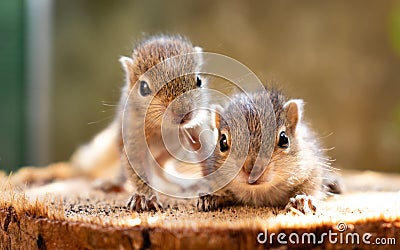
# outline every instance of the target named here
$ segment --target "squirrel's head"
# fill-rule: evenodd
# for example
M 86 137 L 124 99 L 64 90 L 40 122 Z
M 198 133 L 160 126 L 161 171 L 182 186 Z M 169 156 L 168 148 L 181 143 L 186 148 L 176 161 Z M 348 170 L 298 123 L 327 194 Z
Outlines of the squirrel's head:
M 298 146 L 297 139 L 297 135 L 301 120 L 303 101 L 294 99 L 286 101 L 283 95 L 276 91 L 268 92 L 262 93 L 255 93 L 248 96 L 241 94 L 234 96 L 229 104 L 222 108 L 220 114 L 215 113 L 214 118 L 214 124 L 218 131 L 218 135 L 214 155 L 208 159 L 208 169 L 205 173 L 210 173 L 225 164 L 229 168 L 239 172 L 232 182 L 237 183 L 245 188 L 252 188 L 270 183 L 275 186 L 275 182 L 280 182 L 284 181 L 292 175 L 290 167 L 297 161 Z M 253 179 L 252 175 L 258 177 Z
M 160 124 L 165 112 L 167 120 L 173 124 L 182 124 L 191 119 L 191 112 L 195 109 L 198 102 L 202 101 L 203 96 L 196 90 L 205 86 L 205 79 L 195 73 L 199 71 L 202 60 L 201 53 L 201 48 L 193 46 L 190 41 L 183 37 L 179 36 L 154 36 L 139 43 L 133 50 L 132 57 L 121 57 L 120 61 L 126 73 L 126 87 L 131 93 L 129 97 L 134 109 L 138 110 L 140 114 L 146 115 L 146 118 L 154 124 Z M 154 123 L 154 121 L 159 121 L 159 123 Z

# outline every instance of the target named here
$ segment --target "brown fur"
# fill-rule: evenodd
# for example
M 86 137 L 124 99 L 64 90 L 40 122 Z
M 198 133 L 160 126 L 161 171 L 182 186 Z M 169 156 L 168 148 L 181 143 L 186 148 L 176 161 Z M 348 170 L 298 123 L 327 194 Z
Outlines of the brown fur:
M 229 152 L 221 152 L 219 146 L 219 138 L 213 157 L 207 160 L 205 164 L 209 174 L 224 164 L 228 164 L 228 172 L 240 169 L 235 178 L 223 189 L 212 195 L 213 202 L 223 206 L 228 204 L 223 202 L 228 200 L 238 204 L 257 206 L 273 206 L 282 207 L 286 205 L 290 198 L 298 194 L 319 195 L 323 189 L 322 187 L 323 173 L 328 164 L 321 153 L 320 146 L 315 136 L 301 120 L 301 107 L 296 108 L 294 103 L 289 113 L 289 108 L 284 106 L 288 100 L 279 90 L 268 90 L 264 93 L 251 93 L 251 99 L 244 94 L 235 95 L 231 101 L 224 109 L 219 127 L 219 137 L 223 132 L 229 137 L 228 141 L 230 146 Z M 270 136 L 274 137 L 275 144 L 271 158 L 268 162 L 268 156 L 261 150 L 259 157 L 268 164 L 266 169 L 259 179 L 253 184 L 248 183 L 249 174 L 255 162 L 261 147 L 261 142 Z M 249 131 L 249 135 L 244 134 L 242 130 L 237 131 L 229 128 L 228 124 L 237 125 L 239 117 L 244 117 Z M 279 148 L 277 144 L 280 131 L 285 131 L 290 140 L 290 147 L 286 149 Z M 272 112 L 266 108 L 269 104 L 265 101 L 269 98 L 272 104 L 277 128 L 271 129 Z M 244 162 L 243 166 L 236 166 L 238 158 Z M 245 140 L 249 140 L 249 149 L 244 148 Z M 259 107 L 262 107 L 258 114 L 252 101 Z M 227 160 L 229 153 L 234 155 L 234 160 Z M 233 139 L 238 141 L 237 148 L 232 143 Z M 267 132 L 263 136 L 261 131 Z M 293 112 L 297 110 L 298 114 Z
M 127 176 L 137 188 L 137 194 L 134 194 L 128 203 L 129 207 L 134 210 L 146 210 L 150 207 L 145 203 L 153 199 L 154 192 L 145 182 L 149 182 L 148 169 L 156 163 L 151 160 L 152 155 L 162 161 L 169 155 L 167 151 L 160 153 L 150 151 L 156 150 L 162 142 L 161 130 L 162 116 L 171 104 L 172 119 L 168 126 L 178 126 L 181 121 L 187 113 L 205 98 L 190 91 L 198 88 L 196 81 L 197 76 L 192 73 L 198 70 L 201 61 L 194 55 L 176 58 L 177 56 L 197 51 L 187 39 L 180 36 L 155 36 L 141 42 L 134 47 L 131 63 L 128 59 L 124 65 L 127 76 L 127 83 L 123 91 L 120 107 L 125 107 L 123 120 L 124 136 L 120 138 L 121 152 L 122 164 L 125 169 Z M 139 94 L 140 83 L 143 79 L 148 83 L 152 92 L 149 96 L 144 97 Z M 147 178 L 144 183 L 138 174 Z M 131 168 L 135 165 L 135 171 Z M 142 136 L 145 131 L 145 137 Z

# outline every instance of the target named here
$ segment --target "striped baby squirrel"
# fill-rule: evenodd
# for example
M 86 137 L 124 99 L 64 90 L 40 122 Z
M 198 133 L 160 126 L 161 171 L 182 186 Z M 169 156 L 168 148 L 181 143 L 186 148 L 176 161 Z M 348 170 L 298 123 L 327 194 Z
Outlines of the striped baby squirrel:
M 163 141 L 163 136 L 167 136 L 171 133 L 162 134 L 162 125 L 168 130 L 172 130 L 178 127 L 180 128 L 191 122 L 197 115 L 195 109 L 201 104 L 207 102 L 207 98 L 198 91 L 191 91 L 204 87 L 206 83 L 200 76 L 192 73 L 199 71 L 203 59 L 197 52 L 201 52 L 200 47 L 194 47 L 189 40 L 180 36 L 156 36 L 139 43 L 133 50 L 132 58 L 124 57 L 120 59 L 126 74 L 126 85 L 121 99 L 126 102 L 122 124 L 124 132 L 120 139 L 121 162 L 125 171 L 125 176 L 136 186 L 136 192 L 132 195 L 127 204 L 128 208 L 132 210 L 143 210 L 162 209 L 162 205 L 159 199 L 158 194 L 152 187 L 165 179 L 164 173 L 158 166 L 166 163 L 171 156 L 164 146 Z M 188 56 L 177 57 L 183 55 Z
M 304 122 L 302 118 L 303 112 L 303 101 L 298 99 L 289 100 L 278 90 L 272 89 L 257 93 L 252 93 L 248 96 L 244 93 L 233 96 L 231 101 L 214 113 L 214 123 L 219 132 L 214 154 L 204 162 L 204 174 L 207 175 L 219 169 L 222 165 L 227 163 L 225 172 L 231 175 L 237 174 L 225 187 L 211 194 L 201 194 L 198 204 L 200 210 L 214 210 L 225 206 L 239 204 L 244 205 L 295 208 L 303 213 L 316 212 L 312 197 L 308 196 L 321 197 L 328 191 L 339 192 L 330 176 L 331 169 L 329 160 L 324 154 L 319 141 L 316 136 Z M 261 146 L 261 140 L 272 136 L 273 145 L 272 155 L 268 155 Z M 243 117 L 248 127 L 249 134 L 245 135 L 243 131 L 228 126 L 228 124 L 237 125 L 239 117 Z M 262 169 L 266 168 L 258 179 L 250 179 L 252 170 Z M 248 150 L 244 147 L 246 139 L 249 143 Z M 273 108 L 268 110 L 269 105 L 268 98 Z M 276 126 L 271 125 L 274 118 Z M 261 130 L 265 133 L 263 138 Z M 259 160 L 255 162 L 258 154 Z M 233 145 L 233 139 L 237 142 Z M 259 107 L 257 112 L 255 107 Z M 232 156 L 229 160 L 228 155 Z
M 72 158 L 72 162 L 78 167 L 83 166 L 90 172 L 99 167 L 92 166 L 91 162 L 102 165 L 104 169 L 111 163 L 115 165 L 123 165 L 116 184 L 121 186 L 127 181 L 135 186 L 134 194 L 128 199 L 127 208 L 135 211 L 161 209 L 163 206 L 159 199 L 159 193 L 151 188 L 147 183 L 162 181 L 164 177 L 162 171 L 158 171 L 157 164 L 163 165 L 171 156 L 165 149 L 161 132 L 162 123 L 165 129 L 181 128 L 190 123 L 197 117 L 195 109 L 202 103 L 207 103 L 207 96 L 198 91 L 191 91 L 201 89 L 206 85 L 206 81 L 193 72 L 198 72 L 202 63 L 201 48 L 193 46 L 187 38 L 177 35 L 158 35 L 143 40 L 135 46 L 131 57 L 121 57 L 120 61 L 125 73 L 125 82 L 119 104 L 116 117 L 111 125 L 98 135 L 89 144 L 78 150 Z M 144 182 L 138 174 L 145 178 Z

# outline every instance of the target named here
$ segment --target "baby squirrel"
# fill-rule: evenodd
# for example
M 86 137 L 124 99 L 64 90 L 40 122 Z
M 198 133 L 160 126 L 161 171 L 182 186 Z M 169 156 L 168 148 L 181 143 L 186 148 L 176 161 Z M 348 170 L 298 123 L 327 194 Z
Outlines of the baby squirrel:
M 186 72 L 198 72 L 203 60 L 198 54 L 189 55 L 152 70 L 153 67 L 171 58 L 188 53 L 200 52 L 201 48 L 193 46 L 189 40 L 180 36 L 153 36 L 134 46 L 132 57 L 122 57 L 120 61 L 126 74 L 126 83 L 123 89 L 116 118 L 112 124 L 95 138 L 91 143 L 77 152 L 73 158 L 74 165 L 82 165 L 86 162 L 107 166 L 112 162 L 116 165 L 122 165 L 120 184 L 128 179 L 136 188 L 135 193 L 129 198 L 127 205 L 130 210 L 144 210 L 163 209 L 159 197 L 159 193 L 148 185 L 166 178 L 158 170 L 157 164 L 163 165 L 171 157 L 162 144 L 161 126 L 169 128 L 183 127 L 195 120 L 198 115 L 191 111 L 208 102 L 207 96 L 200 91 L 191 91 L 205 87 L 206 81 L 198 76 Z M 218 169 L 231 154 L 245 160 L 244 165 L 234 179 L 225 187 L 215 193 L 201 197 L 203 211 L 233 204 L 245 204 L 257 206 L 284 206 L 294 197 L 299 194 L 305 194 L 317 196 L 325 192 L 324 185 L 332 185 L 326 181 L 330 169 L 328 160 L 324 155 L 314 134 L 301 119 L 303 103 L 301 100 L 288 100 L 279 91 L 271 90 L 264 93 L 253 93 L 250 98 L 243 94 L 236 95 L 230 103 L 226 104 L 221 116 L 215 113 L 214 125 L 218 131 L 218 141 L 214 153 L 200 165 L 205 175 Z M 256 180 L 250 184 L 249 179 L 262 140 L 261 129 L 271 136 L 276 138 L 271 160 L 268 161 L 265 172 Z M 276 130 L 263 124 L 264 128 L 259 126 L 259 120 L 271 119 L 271 111 L 260 109 L 260 118 L 254 113 L 251 103 L 251 99 L 261 107 L 266 107 L 266 97 L 270 98 L 276 119 Z M 237 120 L 237 112 L 243 112 L 250 132 L 249 139 L 228 127 L 229 122 Z M 248 156 L 244 149 L 230 149 L 232 138 L 238 141 L 250 140 Z M 235 162 L 226 162 L 233 167 L 231 171 L 238 169 Z M 164 113 L 168 113 L 169 119 L 163 119 Z M 112 152 L 110 157 L 100 156 Z M 122 123 L 124 133 L 120 132 Z M 145 178 L 144 182 L 137 174 Z M 263 159 L 263 151 L 259 155 Z M 93 168 L 89 166 L 87 172 Z
M 125 73 L 125 84 L 122 91 L 116 117 L 112 123 L 95 137 L 90 143 L 78 149 L 71 159 L 72 165 L 92 178 L 103 177 L 110 173 L 117 177 L 100 184 L 101 189 L 109 190 L 102 186 L 111 186 L 110 190 L 121 188 L 127 181 L 135 187 L 135 192 L 126 203 L 130 210 L 152 210 L 162 208 L 157 192 L 147 185 L 151 182 L 159 182 L 166 178 L 156 165 L 163 165 L 171 157 L 164 147 L 161 131 L 161 127 L 172 129 L 183 127 L 197 119 L 196 109 L 197 105 L 207 103 L 207 96 L 200 91 L 191 91 L 201 89 L 206 85 L 206 81 L 192 72 L 199 72 L 202 63 L 201 48 L 193 46 L 187 38 L 179 35 L 160 35 L 146 38 L 135 46 L 131 57 L 121 57 L 120 61 Z M 110 165 L 113 170 L 120 168 L 119 172 L 110 170 Z M 138 175 L 145 177 L 145 183 Z M 168 118 L 163 120 L 164 116 Z
M 298 99 L 289 100 L 278 90 L 272 89 L 259 93 L 252 93 L 248 96 L 244 93 L 235 95 L 230 102 L 223 107 L 220 114 L 214 113 L 214 122 L 218 132 L 218 138 L 215 149 L 214 154 L 204 162 L 204 169 L 205 175 L 210 174 L 225 164 L 227 171 L 238 171 L 237 175 L 223 188 L 212 194 L 201 194 L 198 205 L 201 210 L 213 210 L 225 206 L 238 204 L 256 206 L 284 207 L 285 205 L 296 206 L 302 213 L 309 208 L 312 212 L 316 210 L 311 199 L 303 195 L 311 195 L 315 197 L 319 197 L 329 190 L 325 185 L 331 185 L 331 180 L 327 179 L 330 168 L 329 159 L 324 155 L 317 137 L 303 121 L 303 101 Z M 267 134 L 263 138 L 271 136 L 275 139 L 271 158 L 262 151 L 258 152 L 261 146 L 262 132 Z M 257 163 L 266 164 L 265 170 L 257 180 L 251 180 L 250 174 L 253 169 L 261 166 L 255 166 L 257 155 L 261 160 Z M 237 124 L 239 117 L 243 117 L 248 127 L 249 135 L 244 135 L 243 131 L 227 126 L 229 124 Z M 274 110 L 268 110 L 268 97 Z M 276 126 L 271 126 L 270 119 L 276 119 Z M 244 146 L 247 139 L 249 143 L 248 151 Z M 308 204 L 298 205 L 298 199 Z M 232 140 L 236 140 L 235 147 L 232 147 Z M 243 162 L 243 166 L 237 166 L 238 162 Z M 230 160 L 227 159 L 229 154 L 234 158 Z M 260 107 L 257 114 L 255 106 Z
M 158 168 L 157 164 L 163 165 L 171 156 L 163 144 L 162 125 L 168 130 L 184 126 L 196 117 L 196 107 L 202 103 L 207 103 L 207 97 L 198 91 L 192 91 L 203 87 L 206 83 L 197 75 L 192 73 L 200 70 L 202 59 L 198 54 L 187 54 L 190 53 L 201 52 L 201 48 L 193 46 L 190 41 L 181 36 L 156 36 L 145 40 L 137 45 L 133 51 L 132 57 L 124 57 L 120 59 L 126 74 L 126 83 L 121 100 L 120 107 L 125 107 L 122 123 L 124 132 L 119 139 L 119 147 L 121 154 L 121 163 L 125 171 L 125 176 L 136 186 L 136 191 L 128 201 L 127 206 L 133 210 L 142 210 L 163 209 L 157 194 L 148 184 L 154 184 L 164 178 L 162 171 Z M 182 57 L 176 57 L 185 54 L 189 55 Z M 164 115 L 170 118 L 163 120 Z M 144 182 L 138 175 L 145 178 Z M 170 59 L 174 60 L 168 63 Z

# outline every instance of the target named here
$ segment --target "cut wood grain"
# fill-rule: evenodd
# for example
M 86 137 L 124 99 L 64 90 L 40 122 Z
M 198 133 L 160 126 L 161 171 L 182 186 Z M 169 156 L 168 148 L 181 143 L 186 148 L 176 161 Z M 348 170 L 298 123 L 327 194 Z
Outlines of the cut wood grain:
M 1 185 L 0 206 L 0 249 L 7 249 L 192 249 L 241 249 L 290 248 L 294 247 L 328 249 L 356 248 L 375 249 L 377 244 L 343 244 L 330 242 L 327 238 L 319 243 L 305 242 L 305 245 L 287 244 L 279 244 L 277 234 L 288 235 L 295 233 L 301 237 L 312 233 L 319 241 L 324 233 L 336 233 L 344 239 L 356 233 L 361 237 L 367 233 L 371 234 L 371 242 L 379 237 L 396 240 L 397 245 L 383 245 L 381 249 L 397 249 L 400 245 L 400 179 L 398 175 L 382 174 L 377 173 L 345 172 L 343 180 L 348 187 L 346 193 L 328 198 L 319 204 L 317 214 L 304 216 L 284 213 L 268 208 L 232 207 L 213 212 L 200 212 L 194 207 L 180 207 L 162 212 L 150 212 L 138 213 L 128 211 L 124 205 L 129 193 L 106 193 L 94 189 L 92 180 L 80 177 L 46 180 L 46 184 L 36 185 L 33 181 L 28 186 L 11 183 L 11 178 L 3 178 Z M 272 242 L 259 243 L 266 234 L 272 238 Z M 367 181 L 375 180 L 370 186 L 355 184 L 363 183 L 363 179 Z M 345 231 L 340 231 L 343 225 L 347 226 Z

